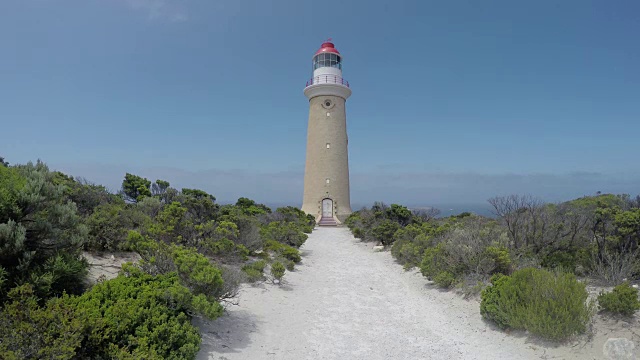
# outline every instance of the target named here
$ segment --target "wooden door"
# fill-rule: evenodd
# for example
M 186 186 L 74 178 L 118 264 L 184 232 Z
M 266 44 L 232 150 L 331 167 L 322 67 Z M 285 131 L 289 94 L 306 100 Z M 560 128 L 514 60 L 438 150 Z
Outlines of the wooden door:
M 322 217 L 331 218 L 333 217 L 333 201 L 330 199 L 323 199 L 322 202 Z

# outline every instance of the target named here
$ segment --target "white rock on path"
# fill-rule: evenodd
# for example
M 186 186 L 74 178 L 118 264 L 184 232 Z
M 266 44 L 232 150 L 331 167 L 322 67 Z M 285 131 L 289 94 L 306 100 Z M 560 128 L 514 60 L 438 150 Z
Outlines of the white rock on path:
M 606 359 L 611 360 L 631 360 L 636 359 L 634 352 L 635 344 L 631 341 L 625 338 L 610 338 L 605 342 L 603 349 L 603 353 Z

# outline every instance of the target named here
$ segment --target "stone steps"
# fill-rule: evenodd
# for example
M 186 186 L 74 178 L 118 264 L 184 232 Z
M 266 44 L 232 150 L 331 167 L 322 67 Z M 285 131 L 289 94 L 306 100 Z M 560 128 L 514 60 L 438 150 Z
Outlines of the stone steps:
M 328 217 L 322 217 L 318 223 L 318 226 L 336 226 L 338 225 L 336 221 L 332 218 Z

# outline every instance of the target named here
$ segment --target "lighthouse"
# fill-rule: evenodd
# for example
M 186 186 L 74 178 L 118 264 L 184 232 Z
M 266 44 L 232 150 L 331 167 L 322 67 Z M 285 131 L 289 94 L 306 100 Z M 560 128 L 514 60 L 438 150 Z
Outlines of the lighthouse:
M 323 43 L 312 59 L 312 78 L 305 84 L 304 95 L 309 99 L 309 112 L 303 201 L 302 210 L 306 213 L 314 216 L 319 225 L 331 226 L 340 224 L 351 213 L 348 156 L 348 140 L 346 128 L 346 114 L 345 109 L 346 101 L 352 93 L 349 84 L 342 76 L 343 58 L 330 39 Z

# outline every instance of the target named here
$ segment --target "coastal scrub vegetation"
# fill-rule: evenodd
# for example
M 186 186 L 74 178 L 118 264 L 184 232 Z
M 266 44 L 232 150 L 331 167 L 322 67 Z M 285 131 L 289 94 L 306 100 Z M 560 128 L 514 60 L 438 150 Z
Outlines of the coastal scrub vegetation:
M 350 215 L 345 222 L 355 236 L 363 241 L 373 241 L 388 247 L 395 259 L 407 269 L 418 268 L 423 275 L 438 287 L 459 289 L 466 295 L 479 294 L 484 288 L 482 315 L 504 327 L 526 329 L 543 337 L 554 339 L 561 339 L 584 331 L 587 319 L 595 306 L 588 301 L 583 281 L 591 280 L 604 285 L 613 286 L 640 279 L 640 196 L 633 198 L 629 195 L 597 194 L 557 204 L 544 202 L 530 196 L 515 195 L 496 197 L 488 200 L 496 217 L 491 218 L 468 213 L 438 218 L 438 210 L 411 210 L 402 205 L 377 202 Z M 600 308 L 629 315 L 637 310 L 632 299 L 638 300 L 636 295 L 622 285 L 612 293 L 600 296 Z M 518 300 L 510 296 L 515 292 L 531 304 L 530 308 L 505 308 L 503 304 Z M 555 293 L 547 308 L 541 306 L 545 302 L 534 297 L 540 289 L 545 294 Z M 549 320 L 543 311 L 555 314 L 556 318 L 572 317 L 576 323 Z M 628 311 L 613 310 L 625 307 Z
M 120 191 L 114 194 L 104 187 L 51 170 L 42 162 L 12 165 L 1 159 L 0 168 L 0 340 L 0 352 L 5 359 L 143 359 L 194 359 L 199 349 L 200 335 L 190 320 L 194 315 L 214 319 L 223 314 L 223 305 L 235 296 L 240 283 L 264 280 L 266 267 L 270 265 L 272 276 L 279 279 L 301 261 L 299 249 L 315 225 L 315 220 L 294 207 L 272 209 L 247 198 L 241 198 L 234 204 L 220 205 L 213 195 L 198 189 L 175 189 L 165 180 L 152 181 L 137 175 L 126 173 Z M 96 285 L 87 280 L 89 264 L 83 255 L 84 251 L 93 252 L 135 251 L 140 255 L 141 261 L 124 265 L 115 279 L 99 279 Z

